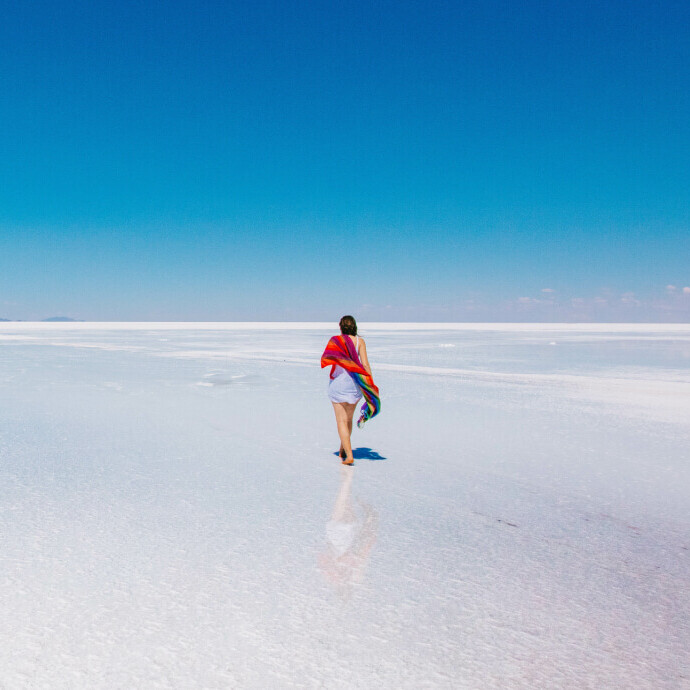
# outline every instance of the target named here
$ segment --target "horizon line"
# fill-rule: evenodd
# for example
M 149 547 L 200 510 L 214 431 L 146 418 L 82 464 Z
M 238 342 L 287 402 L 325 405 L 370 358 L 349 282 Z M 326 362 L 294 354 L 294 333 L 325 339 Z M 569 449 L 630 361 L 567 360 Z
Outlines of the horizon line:
M 202 328 L 215 327 L 229 330 L 239 328 L 295 328 L 303 330 L 314 329 L 330 329 L 337 328 L 337 321 L 145 321 L 141 320 L 119 321 L 48 321 L 44 320 L 34 321 L 7 320 L 0 322 L 0 329 L 6 327 L 10 330 L 21 327 L 44 328 L 86 329 L 92 327 L 115 327 L 135 329 L 146 327 L 173 329 L 197 327 Z M 571 329 L 632 328 L 671 328 L 675 330 L 690 329 L 690 322 L 685 321 L 671 322 L 605 322 L 601 321 L 571 322 L 522 321 L 518 322 L 496 321 L 451 321 L 447 322 L 431 321 L 358 321 L 358 327 L 379 330 L 390 328 L 412 328 L 416 330 L 439 328 L 463 329 L 482 328 L 486 329 L 505 327 L 530 329 L 545 328 Z

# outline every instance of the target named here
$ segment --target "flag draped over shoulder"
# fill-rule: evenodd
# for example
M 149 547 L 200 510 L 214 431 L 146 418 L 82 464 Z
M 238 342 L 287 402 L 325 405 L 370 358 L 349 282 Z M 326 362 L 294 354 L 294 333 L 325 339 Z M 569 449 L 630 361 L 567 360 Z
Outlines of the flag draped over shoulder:
M 358 427 L 362 427 L 364 423 L 378 414 L 380 410 L 379 388 L 375 385 L 372 377 L 363 366 L 351 339 L 344 335 L 331 337 L 321 358 L 321 367 L 331 366 L 331 379 L 336 365 L 346 370 L 362 391 L 365 402 L 361 409 L 361 416 L 357 423 Z

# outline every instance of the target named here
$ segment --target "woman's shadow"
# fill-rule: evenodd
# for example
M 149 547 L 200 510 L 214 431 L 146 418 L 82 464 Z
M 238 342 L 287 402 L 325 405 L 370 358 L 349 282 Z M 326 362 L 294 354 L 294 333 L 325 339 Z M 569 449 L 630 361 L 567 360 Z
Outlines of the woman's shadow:
M 363 459 L 374 461 L 382 460 L 386 460 L 387 458 L 379 454 L 378 452 L 366 447 L 362 447 L 353 449 L 353 457 L 355 460 L 360 459 L 365 460 Z M 337 450 L 334 454 L 335 456 L 339 456 Z

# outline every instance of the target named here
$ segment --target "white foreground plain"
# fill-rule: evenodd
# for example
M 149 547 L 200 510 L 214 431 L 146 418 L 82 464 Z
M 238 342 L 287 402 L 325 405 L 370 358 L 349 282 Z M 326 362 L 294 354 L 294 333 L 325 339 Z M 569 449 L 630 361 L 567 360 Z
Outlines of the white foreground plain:
M 319 357 L 333 329 L 326 324 L 0 323 L 0 689 L 145 688 L 236 688 L 675 689 L 690 685 L 690 325 L 362 324 L 382 400 L 382 413 L 353 436 L 356 466 L 344 469 L 335 455 L 339 443 Z

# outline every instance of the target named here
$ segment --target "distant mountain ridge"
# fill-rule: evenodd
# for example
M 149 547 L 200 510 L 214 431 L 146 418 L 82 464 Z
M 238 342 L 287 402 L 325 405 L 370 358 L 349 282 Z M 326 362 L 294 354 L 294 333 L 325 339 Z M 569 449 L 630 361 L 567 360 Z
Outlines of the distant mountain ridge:
M 40 320 L 43 322 L 83 322 L 83 319 L 77 319 L 65 316 L 53 316 Z M 27 321 L 24 319 L 14 319 L 0 318 L 0 322 L 22 322 Z
M 64 316 L 52 316 L 41 320 L 44 322 L 76 322 L 82 320 Z

